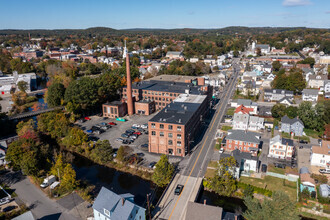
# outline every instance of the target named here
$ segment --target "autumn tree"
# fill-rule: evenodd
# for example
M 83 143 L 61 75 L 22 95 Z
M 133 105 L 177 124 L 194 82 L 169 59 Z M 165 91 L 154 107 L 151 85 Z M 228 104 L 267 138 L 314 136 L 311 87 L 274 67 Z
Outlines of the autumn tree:
M 72 165 L 68 163 L 67 163 L 64 169 L 63 173 L 63 177 L 61 179 L 61 187 L 65 188 L 67 190 L 73 190 L 77 185 L 76 177 L 76 173 L 72 167 Z
M 27 82 L 22 80 L 23 81 L 19 81 L 17 84 L 18 89 L 23 92 L 25 93 L 28 88 L 28 83 Z
M 152 177 L 153 182 L 157 184 L 157 185 L 161 187 L 165 187 L 170 181 L 173 175 L 174 171 L 174 167 L 173 165 L 169 163 L 168 158 L 166 155 L 162 155 L 160 158 L 160 159 L 155 166 L 156 167 Z

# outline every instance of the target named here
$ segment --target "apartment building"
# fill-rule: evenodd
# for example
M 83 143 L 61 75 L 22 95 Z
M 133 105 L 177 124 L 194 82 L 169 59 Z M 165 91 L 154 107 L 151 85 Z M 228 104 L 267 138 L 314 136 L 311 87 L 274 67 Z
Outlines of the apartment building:
M 192 142 L 198 134 L 201 127 L 201 123 L 208 112 L 209 102 L 206 95 L 181 94 L 174 99 L 173 102 L 169 104 L 151 119 L 148 121 L 149 137 L 149 152 L 172 155 L 183 157 L 189 153 Z
M 227 151 L 232 152 L 233 150 L 238 149 L 242 152 L 245 152 L 250 153 L 254 156 L 256 156 L 257 155 L 260 143 L 260 134 L 253 132 L 238 130 L 229 130 L 227 135 L 224 141 L 225 143 L 224 147 L 226 152 Z

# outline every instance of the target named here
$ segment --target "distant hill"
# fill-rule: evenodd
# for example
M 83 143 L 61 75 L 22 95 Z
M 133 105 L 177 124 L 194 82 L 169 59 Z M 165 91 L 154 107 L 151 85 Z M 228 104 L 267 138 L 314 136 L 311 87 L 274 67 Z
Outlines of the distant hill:
M 88 35 L 92 36 L 103 35 L 113 35 L 134 34 L 132 35 L 141 34 L 153 34 L 157 35 L 182 34 L 222 34 L 226 35 L 239 34 L 250 34 L 271 33 L 275 33 L 295 30 L 300 29 L 308 29 L 313 30 L 313 28 L 308 28 L 304 27 L 252 27 L 234 26 L 222 28 L 214 29 L 203 29 L 185 28 L 177 29 L 143 28 L 123 29 L 119 29 L 121 30 L 105 27 L 93 27 L 85 29 L 33 29 L 29 30 L 9 29 L 0 30 L 0 35 L 26 35 L 29 33 L 34 37 L 60 36 L 71 35 Z M 314 28 L 314 30 L 323 30 L 321 29 Z M 328 31 L 330 29 L 322 29 Z

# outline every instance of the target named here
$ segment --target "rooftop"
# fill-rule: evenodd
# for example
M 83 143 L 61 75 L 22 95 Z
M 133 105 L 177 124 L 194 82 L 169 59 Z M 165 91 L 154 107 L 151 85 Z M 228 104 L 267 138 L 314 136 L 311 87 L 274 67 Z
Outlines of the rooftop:
M 298 118 L 297 117 L 292 119 L 291 119 L 287 116 L 285 116 L 281 118 L 281 123 L 289 124 L 291 125 L 297 122 L 299 122 L 303 125 L 304 125 L 302 121 Z
M 197 220 L 204 219 L 213 220 L 217 220 L 222 219 L 222 215 L 223 209 L 220 207 L 213 206 L 201 204 L 199 203 L 190 202 L 190 200 L 187 205 L 186 214 L 186 220 Z
M 319 90 L 313 89 L 303 89 L 302 93 L 304 94 L 313 95 L 317 95 L 318 97 L 318 94 Z
M 321 144 L 321 146 L 312 146 L 312 152 L 318 154 L 330 155 L 330 141 L 327 141 L 323 140 Z
M 229 130 L 226 139 L 232 140 L 245 141 L 243 142 L 255 143 L 259 144 L 260 142 L 260 140 L 256 137 L 259 136 L 261 135 L 255 132 L 246 131 L 238 130 Z

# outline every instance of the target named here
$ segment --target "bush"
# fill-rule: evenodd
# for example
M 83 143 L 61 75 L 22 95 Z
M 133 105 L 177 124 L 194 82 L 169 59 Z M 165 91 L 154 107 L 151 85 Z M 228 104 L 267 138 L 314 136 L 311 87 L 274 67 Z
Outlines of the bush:
M 264 195 L 268 197 L 271 197 L 272 195 L 272 191 L 262 188 L 258 187 L 248 184 L 242 183 L 243 182 L 238 182 L 237 185 L 237 187 L 242 189 L 244 191 L 242 192 L 249 190 L 251 189 L 249 188 L 253 188 L 253 192 L 256 193 Z

